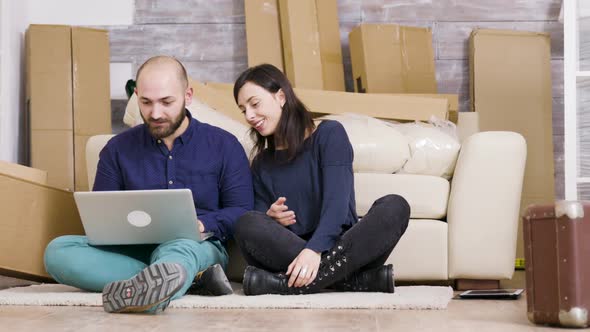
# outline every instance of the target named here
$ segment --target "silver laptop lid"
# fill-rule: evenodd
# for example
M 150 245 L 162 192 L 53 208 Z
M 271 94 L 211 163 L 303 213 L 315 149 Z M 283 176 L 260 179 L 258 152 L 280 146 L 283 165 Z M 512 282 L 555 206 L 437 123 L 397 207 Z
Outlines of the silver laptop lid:
M 162 190 L 114 191 L 80 192 L 75 192 L 74 196 L 86 234 L 90 244 L 97 245 L 155 244 L 163 243 L 171 240 L 183 238 L 201 241 L 201 235 L 198 229 L 197 217 L 192 196 L 190 189 L 166 189 Z

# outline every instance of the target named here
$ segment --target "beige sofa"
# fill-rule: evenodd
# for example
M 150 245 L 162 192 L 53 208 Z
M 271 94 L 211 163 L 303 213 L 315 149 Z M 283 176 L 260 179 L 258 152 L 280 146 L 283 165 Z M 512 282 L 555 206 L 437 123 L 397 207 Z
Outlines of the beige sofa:
M 476 112 L 460 113 L 457 130 L 461 145 L 454 171 L 454 175 L 450 181 L 442 177 L 427 175 L 403 174 L 377 174 L 355 169 L 355 185 L 358 215 L 362 216 L 376 199 L 387 194 L 399 194 L 407 199 L 411 207 L 411 220 L 408 228 L 388 261 L 393 263 L 397 280 L 492 280 L 491 287 L 499 280 L 512 278 L 514 267 L 521 192 L 526 158 L 526 145 L 523 136 L 512 132 L 478 132 L 478 120 Z M 93 183 L 99 151 L 113 135 L 103 135 L 90 138 L 87 147 L 87 163 L 90 187 Z M 208 116 L 205 110 L 192 110 L 195 117 L 226 129 L 242 139 L 240 130 L 245 129 L 228 119 Z M 240 279 L 245 264 L 236 246 L 230 243 L 230 263 L 228 274 L 231 279 Z M 127 124 L 133 125 L 138 116 L 136 105 L 132 100 L 125 116 Z M 243 141 L 246 150 L 250 146 Z

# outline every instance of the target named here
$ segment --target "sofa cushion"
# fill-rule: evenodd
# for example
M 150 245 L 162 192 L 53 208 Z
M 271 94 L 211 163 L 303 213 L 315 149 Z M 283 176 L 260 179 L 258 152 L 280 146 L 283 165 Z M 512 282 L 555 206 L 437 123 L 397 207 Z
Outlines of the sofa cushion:
M 399 241 L 386 263 L 394 265 L 394 274 L 396 280 L 444 280 L 448 279 L 448 224 L 439 220 L 426 220 L 410 220 L 407 230 Z
M 383 196 L 390 194 L 397 194 L 405 198 L 408 202 L 411 208 L 411 218 L 422 219 L 439 219 L 444 218 L 446 214 L 450 189 L 449 181 L 440 177 L 424 175 L 393 174 L 355 173 L 355 188 L 357 212 L 360 217 L 367 213 L 374 201 Z

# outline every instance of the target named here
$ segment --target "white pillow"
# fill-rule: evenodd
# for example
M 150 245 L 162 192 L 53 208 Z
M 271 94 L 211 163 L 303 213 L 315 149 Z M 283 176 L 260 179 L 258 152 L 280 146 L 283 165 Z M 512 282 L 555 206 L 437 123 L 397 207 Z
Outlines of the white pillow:
M 187 106 L 193 117 L 202 122 L 224 129 L 236 137 L 243 147 L 248 157 L 254 144 L 249 135 L 249 131 L 250 127 L 239 122 L 223 114 L 216 111 L 212 108 L 193 97 L 191 104 Z M 129 100 L 124 115 L 123 122 L 131 127 L 144 123 L 140 113 L 137 99 L 137 95 L 134 93 Z
M 375 173 L 393 173 L 399 170 L 410 157 L 410 153 L 407 139 L 395 128 L 380 120 L 368 116 L 353 114 L 345 114 L 341 115 L 331 115 L 325 116 L 319 119 L 328 119 L 335 120 L 341 123 L 346 130 L 354 151 L 354 159 L 353 168 L 354 172 Z
M 393 125 L 405 135 L 409 143 L 411 156 L 403 167 L 398 173 L 428 175 L 439 176 L 448 179 L 452 177 L 460 147 L 458 139 L 445 131 L 431 124 L 418 122 L 414 123 L 398 124 Z

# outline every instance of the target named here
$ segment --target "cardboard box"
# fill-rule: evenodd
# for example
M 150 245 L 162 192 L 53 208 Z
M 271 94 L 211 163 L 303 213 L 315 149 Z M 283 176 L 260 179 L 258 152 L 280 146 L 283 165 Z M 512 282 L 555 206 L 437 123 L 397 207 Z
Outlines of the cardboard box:
M 45 271 L 43 259 L 46 246 L 50 241 L 59 236 L 73 234 L 84 234 L 72 193 L 39 183 L 40 176 L 44 171 L 33 169 L 26 169 L 22 166 L 4 163 L 0 165 L 0 205 L 3 215 L 0 221 L 0 233 L 2 237 L 0 244 L 0 274 L 20 278 L 39 280 L 48 280 L 49 276 Z
M 268 63 L 273 65 L 282 71 L 284 70 L 283 59 L 283 53 L 278 6 L 278 0 L 244 0 L 245 12 L 246 36 L 247 43 L 248 61 L 248 66 L 250 67 L 264 63 Z
M 356 92 L 381 93 L 437 93 L 436 75 L 432 42 L 432 34 L 430 28 L 411 27 L 392 24 L 361 24 L 353 29 L 349 35 L 353 79 Z
M 76 135 L 111 134 L 110 89 L 110 56 L 108 31 L 103 30 L 74 27 L 70 30 L 72 34 L 72 62 L 73 94 L 74 130 Z
M 454 112 L 459 112 L 459 96 L 456 94 L 392 94 L 395 95 L 414 96 L 421 97 L 434 98 L 441 99 L 445 99 L 448 101 L 449 105 L 449 111 Z
M 338 7 L 337 0 L 315 0 L 320 41 L 320 55 L 322 67 L 323 89 L 333 91 L 345 91 L 345 85 L 343 65 L 342 50 L 339 27 Z
M 74 147 L 75 191 L 89 191 L 85 158 L 85 144 L 90 136 L 101 134 L 111 134 L 110 68 L 110 56 L 108 31 L 103 30 L 74 27 L 70 30 L 72 34 L 72 75 L 73 79 Z
M 310 90 L 306 89 L 297 89 L 296 93 L 310 110 L 312 112 L 320 114 L 337 114 L 354 113 L 361 114 L 377 118 L 407 121 L 428 121 L 432 115 L 442 119 L 447 119 L 448 103 L 446 99 L 442 99 L 423 97 L 380 94 L 362 94 L 343 92 Z
M 74 137 L 71 130 L 33 130 L 31 133 L 31 165 L 43 165 L 43 170 L 47 170 L 48 174 L 47 179 L 47 184 L 64 190 L 72 190 L 75 188 L 74 179 Z
M 190 83 L 194 91 L 194 97 L 221 113 L 245 125 L 248 125 L 241 111 L 236 104 L 233 95 L 233 84 L 223 83 L 216 85 L 205 84 L 194 80 L 190 80 Z
M 32 25 L 27 32 L 26 39 L 26 89 L 28 112 L 31 134 L 30 160 L 33 167 L 48 171 L 48 183 L 60 188 L 74 189 L 73 132 L 73 119 L 71 61 L 71 43 L 70 28 L 65 26 L 44 26 Z
M 296 95 L 303 101 L 310 111 L 318 115 L 352 113 L 362 114 L 378 118 L 400 120 L 427 120 L 433 115 L 442 119 L 446 119 L 449 106 L 447 98 L 434 98 L 418 96 L 380 94 L 362 94 L 343 92 L 315 90 L 294 88 Z M 233 85 L 222 83 L 203 83 L 192 81 L 191 83 L 197 97 L 216 110 L 229 116 L 233 116 L 237 114 L 241 117 L 240 121 L 245 122 L 240 110 L 235 104 L 233 97 Z
M 464 140 L 472 135 L 480 132 L 479 121 L 479 116 L 477 112 L 456 112 L 457 119 L 456 123 L 457 127 L 457 135 L 460 142 L 463 142 Z
M 460 115 L 459 104 L 459 99 L 457 94 L 410 94 L 408 95 L 421 96 L 431 98 L 445 99 L 449 102 L 449 107 L 447 119 L 448 120 L 458 125 Z
M 3 174 L 13 177 L 27 179 L 28 181 L 35 182 L 41 184 L 47 184 L 47 172 L 45 171 L 32 168 L 17 164 L 7 162 L 0 160 L 0 169 Z
M 345 89 L 337 9 L 337 4 L 335 0 L 279 0 L 279 7 L 285 72 L 294 87 L 324 90 L 344 91 Z
M 448 114 L 447 119 L 453 123 L 457 124 L 459 119 L 459 99 L 457 94 L 392 94 L 394 95 L 411 96 L 424 97 L 429 98 L 444 99 L 448 101 Z
M 527 143 L 527 158 L 522 195 L 521 212 L 530 203 L 548 203 L 554 201 L 554 166 L 552 122 L 552 94 L 551 71 L 550 38 L 548 34 L 542 33 L 479 29 L 473 31 L 470 38 L 470 78 L 471 108 L 479 113 L 481 131 L 500 130 L 514 131 L 523 135 Z M 518 236 L 517 257 L 523 257 L 522 236 Z
M 31 130 L 73 130 L 72 79 L 71 45 L 70 28 L 66 26 L 47 26 L 31 25 L 26 36 L 26 94 L 30 112 L 29 117 Z
M 314 89 L 323 89 L 322 69 L 320 53 L 319 32 L 315 0 L 279 0 L 279 7 L 284 59 L 285 73 L 294 87 L 304 87 Z
M 74 156 L 76 149 L 74 136 L 86 136 L 111 133 L 110 90 L 110 65 L 108 32 L 104 30 L 54 25 L 30 25 L 26 35 L 27 83 L 27 101 L 31 132 L 31 166 L 48 171 L 48 184 L 59 188 L 82 191 L 89 189 L 84 184 L 87 178 L 85 165 L 76 166 L 75 163 L 83 163 L 83 156 Z M 76 185 L 77 179 L 82 179 L 81 185 Z
M 86 145 L 88 141 L 93 135 L 74 135 L 74 151 L 75 161 L 76 187 L 76 191 L 90 191 L 93 189 L 89 187 L 88 181 L 88 177 L 86 161 Z

